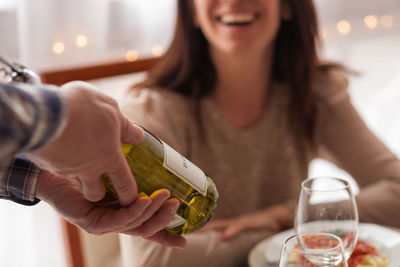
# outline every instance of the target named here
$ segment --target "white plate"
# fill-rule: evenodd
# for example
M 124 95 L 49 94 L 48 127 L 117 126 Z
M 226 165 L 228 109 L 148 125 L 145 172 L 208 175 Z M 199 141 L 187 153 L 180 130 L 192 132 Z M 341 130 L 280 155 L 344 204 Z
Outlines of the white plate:
M 371 243 L 382 253 L 386 255 L 390 262 L 389 267 L 400 267 L 400 232 L 395 231 L 378 225 L 360 223 L 359 227 L 359 238 Z M 292 229 L 280 233 L 261 241 L 250 251 L 248 259 L 249 265 L 251 267 L 260 267 L 266 262 L 277 262 L 279 259 L 280 252 L 283 241 L 288 237 L 294 234 L 294 230 Z

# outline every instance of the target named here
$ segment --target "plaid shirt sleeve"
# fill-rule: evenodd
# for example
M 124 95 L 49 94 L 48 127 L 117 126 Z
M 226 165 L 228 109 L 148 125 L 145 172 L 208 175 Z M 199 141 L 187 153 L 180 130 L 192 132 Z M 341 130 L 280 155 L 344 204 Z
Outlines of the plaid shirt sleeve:
M 31 206 L 37 204 L 40 200 L 34 197 L 35 190 L 36 184 L 40 171 L 40 169 L 26 159 L 21 157 L 11 160 L 6 167 L 0 170 L 0 198 L 11 200 L 20 204 Z
M 67 103 L 63 96 L 48 86 L 36 86 L 28 84 L 18 83 L 0 83 L 0 167 L 4 166 L 7 161 L 11 159 L 16 155 L 21 153 L 34 150 L 42 146 L 51 140 L 60 133 L 66 124 L 67 116 Z
M 7 199 L 25 205 L 33 205 L 41 201 L 34 197 L 36 184 L 40 170 L 32 163 L 22 158 L 17 158 L 13 159 L 16 155 L 39 148 L 57 136 L 65 126 L 67 118 L 67 104 L 63 96 L 48 86 L 36 86 L 20 83 L 0 83 L 0 198 Z

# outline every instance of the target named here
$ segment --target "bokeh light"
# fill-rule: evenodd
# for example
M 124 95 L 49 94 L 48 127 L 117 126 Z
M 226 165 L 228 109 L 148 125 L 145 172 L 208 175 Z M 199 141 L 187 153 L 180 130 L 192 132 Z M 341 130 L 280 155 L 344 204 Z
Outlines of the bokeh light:
M 389 28 L 392 27 L 393 23 L 393 17 L 390 15 L 384 15 L 380 17 L 380 22 L 385 28 Z
M 337 23 L 337 29 L 341 34 L 345 35 L 349 33 L 351 29 L 351 27 L 350 23 L 346 20 L 342 20 Z
M 57 42 L 53 44 L 52 49 L 53 53 L 56 54 L 60 54 L 64 52 L 65 48 L 65 47 L 64 43 L 60 42 Z
M 88 40 L 86 36 L 84 35 L 78 35 L 75 40 L 75 43 L 77 47 L 82 48 L 86 46 L 88 42 Z
M 136 60 L 138 59 L 138 55 L 137 51 L 133 50 L 128 50 L 125 54 L 125 56 L 126 60 L 131 62 Z
M 367 28 L 372 29 L 376 28 L 378 24 L 378 20 L 376 16 L 372 15 L 369 15 L 364 17 L 364 22 Z
M 163 46 L 157 45 L 152 48 L 152 54 L 156 57 L 158 57 L 162 56 L 162 55 L 164 51 L 162 47 Z

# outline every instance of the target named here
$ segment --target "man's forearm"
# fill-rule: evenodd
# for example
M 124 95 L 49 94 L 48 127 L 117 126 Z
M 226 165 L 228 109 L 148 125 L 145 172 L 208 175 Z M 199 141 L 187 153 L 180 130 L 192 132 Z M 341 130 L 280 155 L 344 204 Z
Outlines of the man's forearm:
M 66 122 L 68 106 L 63 96 L 52 89 L 43 87 L 19 83 L 0 83 L 0 168 L 19 153 L 33 150 L 42 146 L 54 138 L 63 128 Z

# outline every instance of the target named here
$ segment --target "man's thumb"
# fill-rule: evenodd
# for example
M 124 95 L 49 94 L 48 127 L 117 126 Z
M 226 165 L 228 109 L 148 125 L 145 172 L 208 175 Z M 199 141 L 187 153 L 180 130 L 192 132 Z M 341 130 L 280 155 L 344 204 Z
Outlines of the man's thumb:
M 135 144 L 139 143 L 143 140 L 144 136 L 144 130 L 139 126 L 131 122 L 121 114 L 121 142 L 128 144 Z

